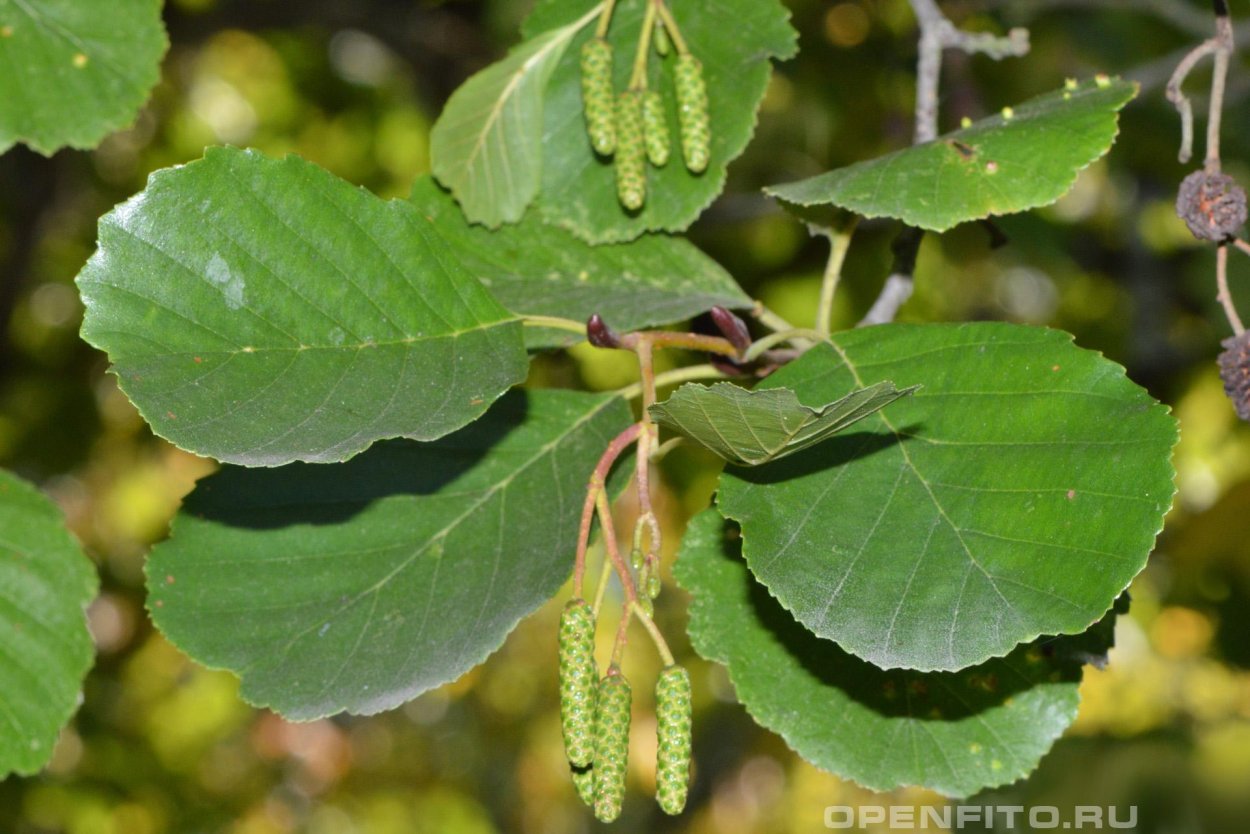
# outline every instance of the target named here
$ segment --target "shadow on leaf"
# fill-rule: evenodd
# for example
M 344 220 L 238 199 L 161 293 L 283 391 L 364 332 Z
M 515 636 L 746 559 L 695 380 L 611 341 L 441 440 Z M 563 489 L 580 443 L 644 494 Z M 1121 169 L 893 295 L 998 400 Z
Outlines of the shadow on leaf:
M 403 439 L 381 441 L 348 461 L 335 464 L 296 463 L 274 468 L 251 468 L 229 465 L 199 482 L 184 504 L 183 513 L 237 527 L 272 529 L 301 524 L 324 525 L 342 523 L 364 510 L 374 501 L 397 495 L 433 495 L 440 492 L 477 465 L 526 419 L 529 407 L 526 393 L 518 389 L 502 397 L 481 419 L 439 440 L 426 443 Z

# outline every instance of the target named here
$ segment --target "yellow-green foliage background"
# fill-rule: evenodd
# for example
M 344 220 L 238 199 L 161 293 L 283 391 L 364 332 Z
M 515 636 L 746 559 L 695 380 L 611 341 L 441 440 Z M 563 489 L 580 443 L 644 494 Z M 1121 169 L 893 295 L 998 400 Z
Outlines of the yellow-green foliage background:
M 578 832 L 596 828 L 567 783 L 556 710 L 554 639 L 558 600 L 523 624 L 486 666 L 387 715 L 292 724 L 241 703 L 233 676 L 191 664 L 152 630 L 143 610 L 142 558 L 194 481 L 214 467 L 153 438 L 105 372 L 106 360 L 76 338 L 82 310 L 71 280 L 91 252 L 97 216 L 141 188 L 149 171 L 197 158 L 207 144 L 227 143 L 304 156 L 387 197 L 400 197 L 428 166 L 428 130 L 450 90 L 512 42 L 525 2 L 171 0 L 165 13 L 173 41 L 160 85 L 135 126 L 88 153 L 64 152 L 47 161 L 18 147 L 0 160 L 0 463 L 38 481 L 58 501 L 101 572 L 104 592 L 89 614 L 100 652 L 80 709 L 44 775 L 0 782 L 0 831 L 16 834 L 184 834 Z M 1108 71 L 1143 80 L 1143 96 L 1124 113 L 1119 143 L 1058 205 L 1000 223 L 1011 244 L 993 251 L 976 225 L 925 241 L 907 320 L 1003 319 L 1061 327 L 1127 366 L 1133 378 L 1174 407 L 1182 423 L 1177 502 L 1149 567 L 1134 584 L 1132 613 L 1120 622 L 1110 668 L 1086 674 L 1080 718 L 1028 782 L 970 799 L 974 804 L 1137 805 L 1141 832 L 1246 831 L 1250 818 L 1250 427 L 1238 422 L 1224 397 L 1213 360 L 1227 328 L 1214 303 L 1213 253 L 1191 239 L 1170 208 L 1183 169 L 1174 160 L 1179 131 L 1160 89 L 1181 51 L 1204 34 L 1206 2 L 1131 3 L 952 0 L 943 7 L 971 28 L 1032 26 L 1034 54 L 1002 65 L 950 55 L 941 101 L 946 126 L 1059 86 L 1065 77 Z M 760 195 L 757 189 L 895 149 L 909 140 L 914 39 L 905 0 L 790 0 L 804 52 L 780 70 L 769 92 L 752 149 L 731 168 L 729 191 L 692 229 L 692 236 L 777 311 L 801 326 L 812 324 L 824 246 Z M 807 766 L 743 713 L 722 670 L 695 658 L 678 638 L 694 680 L 696 766 L 690 809 L 678 819 L 662 817 L 654 805 L 649 703 L 637 699 L 629 800 L 617 831 L 817 832 L 828 804 L 944 802 L 916 789 L 880 797 Z M 838 326 L 852 325 L 875 296 L 889 264 L 890 223 L 868 223 L 856 237 L 836 315 Z M 536 383 L 614 388 L 631 382 L 631 362 L 586 347 L 538 361 Z M 662 507 L 673 543 L 686 517 L 705 503 L 715 474 L 709 459 L 683 451 L 668 458 Z M 1250 74 L 1238 61 L 1233 68 L 1224 150 L 1226 169 L 1247 181 Z M 684 597 L 672 590 L 661 598 L 659 619 L 672 635 L 683 632 Z M 1250 314 L 1250 261 L 1234 254 L 1234 291 Z M 642 652 L 630 674 L 648 680 L 656 664 Z M 1146 7 L 1164 7 L 1179 16 L 1167 21 Z

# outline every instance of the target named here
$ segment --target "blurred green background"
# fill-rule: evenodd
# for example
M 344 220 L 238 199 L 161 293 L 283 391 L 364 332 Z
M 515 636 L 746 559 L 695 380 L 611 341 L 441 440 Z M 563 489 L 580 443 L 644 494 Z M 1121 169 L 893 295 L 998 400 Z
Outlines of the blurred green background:
M 91 152 L 61 152 L 48 160 L 17 147 L 0 161 L 0 463 L 41 484 L 57 500 L 100 569 L 104 591 L 89 613 L 99 652 L 81 707 L 44 775 L 0 781 L 0 831 L 16 834 L 183 834 L 579 832 L 598 828 L 567 782 L 558 726 L 554 652 L 556 603 L 524 623 L 484 667 L 389 714 L 292 724 L 241 703 L 233 676 L 196 667 L 154 632 L 143 611 L 142 561 L 184 494 L 214 466 L 154 439 L 105 371 L 107 361 L 77 338 L 82 309 L 71 280 L 93 249 L 96 218 L 142 188 L 149 171 L 198 158 L 208 144 L 247 145 L 274 155 L 295 152 L 386 197 L 401 197 L 428 166 L 428 130 L 451 90 L 509 46 L 529 3 L 504 0 L 169 0 L 165 15 L 172 42 L 160 85 L 135 125 Z M 1028 781 L 969 799 L 972 804 L 1137 805 L 1140 832 L 1250 831 L 1250 434 L 1224 398 L 1213 360 L 1228 330 L 1214 300 L 1214 252 L 1194 241 L 1173 214 L 1179 129 L 1161 88 L 1183 50 L 1209 33 L 1206 0 L 953 0 L 942 5 L 961 26 L 990 30 L 1027 24 L 1035 45 L 1029 58 L 1002 64 L 950 54 L 944 75 L 942 120 L 947 128 L 1100 70 L 1141 80 L 1143 94 L 1123 113 L 1120 141 L 1056 206 L 1000 222 L 1010 244 L 991 251 L 985 230 L 975 225 L 925 240 L 907 320 L 1002 319 L 1064 328 L 1127 367 L 1132 378 L 1173 406 L 1182 423 L 1177 502 L 1148 569 L 1134 582 L 1132 615 L 1121 619 L 1110 668 L 1086 674 L 1080 718 Z M 728 189 L 691 230 L 691 236 L 770 306 L 799 325 L 811 325 L 826 245 L 762 197 L 757 189 L 886 152 L 910 141 L 914 24 L 905 0 L 790 0 L 802 54 L 777 70 L 750 150 L 731 167 Z M 924 790 L 878 796 L 808 766 L 744 715 L 721 668 L 701 662 L 677 639 L 694 678 L 696 763 L 690 806 L 682 818 L 665 818 L 654 804 L 649 704 L 636 703 L 632 783 L 619 831 L 818 832 L 826 805 L 942 803 Z M 892 223 L 868 222 L 857 232 L 836 314 L 837 326 L 852 326 L 874 298 L 888 268 Z M 716 472 L 710 460 L 685 450 L 666 459 L 662 510 L 672 535 L 706 502 Z M 537 361 L 534 382 L 608 389 L 631 382 L 632 363 L 585 348 Z M 1236 61 L 1225 123 L 1225 169 L 1250 182 L 1250 71 Z M 661 597 L 658 615 L 667 633 L 682 634 L 685 601 L 675 589 Z M 1232 279 L 1243 313 L 1250 313 L 1250 260 L 1234 254 Z M 1199 111 L 1207 71 L 1192 80 Z

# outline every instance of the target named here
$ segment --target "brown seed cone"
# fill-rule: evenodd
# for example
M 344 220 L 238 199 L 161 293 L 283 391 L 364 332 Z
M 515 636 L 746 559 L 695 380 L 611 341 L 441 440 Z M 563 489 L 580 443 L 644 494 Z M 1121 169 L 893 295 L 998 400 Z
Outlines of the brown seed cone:
M 1239 417 L 1243 420 L 1250 421 L 1250 333 L 1242 333 L 1241 335 L 1224 340 L 1221 345 L 1226 349 L 1218 357 L 1219 370 L 1226 394 L 1231 401 Z
M 1198 170 L 1190 174 L 1183 180 L 1179 190 L 1176 206 L 1177 213 L 1195 237 L 1202 240 L 1223 241 L 1234 234 L 1247 221 L 1247 194 L 1229 175 Z

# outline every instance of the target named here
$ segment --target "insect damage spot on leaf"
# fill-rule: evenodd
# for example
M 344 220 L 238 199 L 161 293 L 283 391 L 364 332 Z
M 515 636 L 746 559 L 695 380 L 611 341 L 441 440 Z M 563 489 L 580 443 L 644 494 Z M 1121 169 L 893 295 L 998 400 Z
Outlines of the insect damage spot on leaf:
M 977 153 L 976 148 L 958 140 L 948 139 L 945 143 L 952 148 L 965 160 L 973 160 Z

